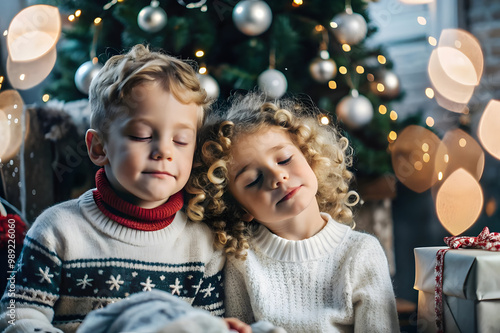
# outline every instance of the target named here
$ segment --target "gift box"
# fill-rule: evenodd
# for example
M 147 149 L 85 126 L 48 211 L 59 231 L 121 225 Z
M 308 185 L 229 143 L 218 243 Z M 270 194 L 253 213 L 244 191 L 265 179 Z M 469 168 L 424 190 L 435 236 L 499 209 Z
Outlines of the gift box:
M 479 333 L 500 332 L 500 252 L 496 252 L 477 249 L 449 249 L 444 256 L 443 286 L 442 290 L 443 316 L 445 332 Z M 437 251 L 448 247 L 427 247 L 414 249 L 416 269 L 416 274 L 414 288 L 419 291 L 418 300 L 417 323 L 419 332 L 437 332 L 435 305 L 435 295 L 436 279 L 435 272 Z

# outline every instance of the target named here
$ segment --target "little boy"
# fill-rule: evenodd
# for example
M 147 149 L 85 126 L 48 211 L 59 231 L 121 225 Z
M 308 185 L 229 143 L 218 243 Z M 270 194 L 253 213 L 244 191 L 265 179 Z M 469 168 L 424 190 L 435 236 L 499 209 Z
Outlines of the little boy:
M 201 88 L 194 69 L 183 61 L 137 45 L 126 54 L 111 57 L 93 80 L 90 87 L 91 127 L 85 137 L 90 159 L 100 168 L 96 175 L 96 189 L 89 190 L 80 197 L 51 207 L 40 215 L 28 232 L 15 274 L 15 291 L 7 289 L 2 299 L 2 314 L 0 318 L 0 331 L 11 332 L 74 332 L 89 312 L 138 292 L 159 289 L 180 297 L 192 305 L 218 315 L 224 313 L 221 272 L 224 262 L 223 255 L 213 249 L 213 236 L 207 226 L 189 221 L 183 211 L 183 189 L 190 174 L 198 129 L 201 125 L 208 102 L 206 92 Z

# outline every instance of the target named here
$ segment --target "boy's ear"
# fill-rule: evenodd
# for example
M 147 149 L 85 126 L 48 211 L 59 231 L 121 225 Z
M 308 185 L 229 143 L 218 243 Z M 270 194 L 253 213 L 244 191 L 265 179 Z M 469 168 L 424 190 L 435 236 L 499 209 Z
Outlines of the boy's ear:
M 88 154 L 91 160 L 95 165 L 99 166 L 103 166 L 108 164 L 108 159 L 104 148 L 104 144 L 102 139 L 99 135 L 96 130 L 92 129 L 87 130 L 85 138 Z

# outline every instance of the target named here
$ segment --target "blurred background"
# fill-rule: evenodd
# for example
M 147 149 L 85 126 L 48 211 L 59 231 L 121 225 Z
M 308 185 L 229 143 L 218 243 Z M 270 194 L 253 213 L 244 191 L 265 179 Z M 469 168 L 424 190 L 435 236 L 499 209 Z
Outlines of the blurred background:
M 94 185 L 95 168 L 88 159 L 83 138 L 90 119 L 86 93 L 92 78 L 109 57 L 123 52 L 139 42 L 191 61 L 198 71 L 201 83 L 220 108 L 228 97 L 241 90 L 259 88 L 273 98 L 289 95 L 313 101 L 325 114 L 318 121 L 336 124 L 350 140 L 355 152 L 353 170 L 357 178 L 353 186 L 362 196 L 362 205 L 355 211 L 358 228 L 376 235 L 386 250 L 398 302 L 402 331 L 416 331 L 416 305 L 418 293 L 413 288 L 415 274 L 413 248 L 425 246 L 444 246 L 443 237 L 454 235 L 477 235 L 487 225 L 491 231 L 499 231 L 500 215 L 497 207 L 500 199 L 500 107 L 496 99 L 500 98 L 500 3 L 490 0 L 328 0 L 197 0 L 191 1 L 69 0 L 22 1 L 0 0 L 0 172 L 1 178 L 0 197 L 8 212 L 18 215 L 29 226 L 43 209 L 58 202 L 76 197 Z

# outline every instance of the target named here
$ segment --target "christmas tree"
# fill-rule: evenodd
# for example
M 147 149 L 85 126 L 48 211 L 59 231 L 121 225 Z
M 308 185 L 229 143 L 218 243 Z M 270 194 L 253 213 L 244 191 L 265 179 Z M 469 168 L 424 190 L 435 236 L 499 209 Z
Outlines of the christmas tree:
M 384 57 L 381 49 L 369 50 L 364 45 L 365 37 L 373 33 L 366 11 L 367 2 L 362 0 L 343 1 L 297 0 L 242 1 L 230 0 L 159 1 L 101 0 L 90 1 L 76 0 L 47 0 L 36 2 L 59 7 L 65 21 L 59 46 L 57 62 L 46 90 L 54 99 L 69 101 L 85 98 L 92 76 L 106 60 L 138 43 L 147 44 L 153 49 L 161 49 L 172 55 L 197 61 L 202 84 L 212 96 L 224 100 L 236 90 L 260 87 L 276 98 L 284 94 L 305 94 L 324 111 L 326 119 L 340 124 L 353 145 L 355 153 L 354 170 L 358 177 L 374 177 L 392 172 L 390 154 L 387 150 L 391 137 L 408 123 L 417 119 L 399 120 L 388 104 L 393 99 L 401 96 L 398 83 L 390 69 L 390 60 Z M 272 83 L 278 84 L 273 87 L 265 86 Z M 387 76 L 392 74 L 392 82 Z

